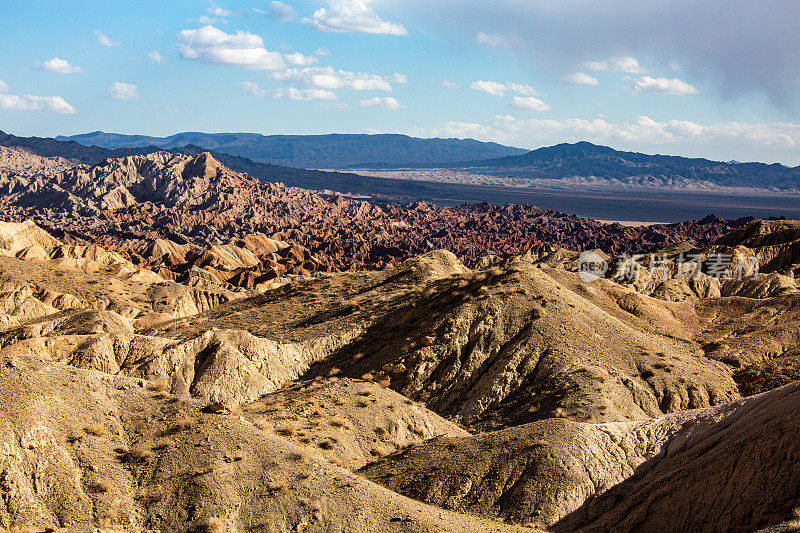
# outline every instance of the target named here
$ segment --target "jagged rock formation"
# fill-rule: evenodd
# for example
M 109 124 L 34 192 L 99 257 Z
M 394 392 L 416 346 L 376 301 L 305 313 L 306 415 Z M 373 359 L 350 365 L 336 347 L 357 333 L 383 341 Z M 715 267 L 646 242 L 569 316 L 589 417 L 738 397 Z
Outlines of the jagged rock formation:
M 94 242 L 119 252 L 138 265 L 168 269 L 176 280 L 188 276 L 250 288 L 292 275 L 364 268 L 380 268 L 436 248 L 447 249 L 469 264 L 488 254 L 507 256 L 519 253 L 544 240 L 572 249 L 601 248 L 613 253 L 647 250 L 680 241 L 707 243 L 746 221 L 725 221 L 711 216 L 701 221 L 636 228 L 605 224 L 531 206 L 481 204 L 447 208 L 421 203 L 405 207 L 373 204 L 338 196 L 329 200 L 312 193 L 272 183 L 264 183 L 224 167 L 207 152 L 193 157 L 158 151 L 149 155 L 110 159 L 92 167 L 81 165 L 55 174 L 46 172 L 0 177 L 0 203 L 8 220 L 33 220 L 66 241 L 79 243 Z

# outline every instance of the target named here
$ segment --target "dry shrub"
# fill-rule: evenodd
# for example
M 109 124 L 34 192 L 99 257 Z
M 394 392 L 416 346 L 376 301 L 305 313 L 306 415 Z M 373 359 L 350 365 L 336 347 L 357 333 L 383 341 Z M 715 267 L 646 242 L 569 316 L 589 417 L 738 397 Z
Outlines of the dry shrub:
M 291 436 L 296 433 L 298 429 L 296 423 L 292 421 L 285 421 L 281 427 L 278 431 L 279 434 L 286 436 Z
M 130 448 L 123 456 L 123 461 L 130 463 L 144 463 L 148 462 L 153 459 L 153 454 L 151 450 L 139 445 Z
M 271 494 L 275 494 L 281 492 L 287 491 L 288 489 L 285 483 L 280 481 L 272 481 L 265 484 L 265 489 Z
M 161 450 L 173 447 L 176 443 L 174 439 L 167 437 L 157 440 L 154 449 Z
M 106 426 L 103 423 L 97 422 L 88 425 L 84 428 L 85 432 L 89 434 L 94 436 L 101 437 L 108 436 L 109 432 Z
M 199 521 L 196 529 L 205 533 L 224 533 L 227 529 L 226 523 L 223 519 L 216 517 L 210 517 Z
M 365 373 L 365 374 L 361 376 L 361 379 L 365 381 L 372 382 L 374 379 L 374 375 L 370 373 Z
M 189 416 L 184 416 L 177 419 L 172 429 L 176 431 L 186 430 L 190 429 L 195 426 L 198 422 L 196 418 Z
M 388 379 L 381 380 L 379 383 L 380 386 L 384 388 L 389 388 L 391 385 L 391 381 L 387 378 Z
M 293 461 L 298 462 L 309 462 L 311 456 L 305 451 L 298 451 L 300 452 L 295 452 L 288 454 L 288 458 Z
M 91 484 L 91 489 L 97 492 L 107 493 L 113 490 L 115 486 L 113 480 L 104 477 L 96 480 Z
M 350 429 L 349 421 L 344 418 L 340 416 L 334 416 L 329 422 L 332 426 L 341 428 L 346 429 Z

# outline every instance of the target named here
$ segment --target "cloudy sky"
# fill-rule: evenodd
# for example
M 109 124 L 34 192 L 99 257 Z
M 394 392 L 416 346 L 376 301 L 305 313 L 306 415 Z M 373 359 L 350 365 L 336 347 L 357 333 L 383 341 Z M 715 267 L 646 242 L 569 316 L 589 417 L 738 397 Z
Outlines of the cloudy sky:
M 800 17 L 798 0 L 417 0 L 154 1 L 30 0 L 0 3 L 0 129 L 19 135 L 53 136 L 98 130 L 163 136 L 182 131 L 285 133 L 362 133 L 393 132 L 425 137 L 468 137 L 530 148 L 583 139 L 627 150 L 800 165 L 800 33 L 794 28 Z

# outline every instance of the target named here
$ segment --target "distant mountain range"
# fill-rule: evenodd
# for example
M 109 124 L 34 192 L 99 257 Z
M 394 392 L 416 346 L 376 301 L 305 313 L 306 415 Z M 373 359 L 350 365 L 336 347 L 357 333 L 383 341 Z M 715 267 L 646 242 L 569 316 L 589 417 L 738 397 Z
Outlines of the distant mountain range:
M 674 190 L 707 190 L 719 187 L 747 188 L 791 192 L 800 192 L 800 167 L 793 168 L 778 164 L 722 162 L 705 159 L 625 152 L 587 142 L 565 143 L 529 151 L 470 140 L 442 139 L 419 139 L 398 135 L 263 136 L 255 134 L 180 134 L 164 139 L 150 137 L 97 133 L 59 138 L 18 137 L 0 132 L 0 145 L 25 147 L 42 156 L 58 156 L 94 165 L 104 159 L 147 154 L 164 149 L 192 156 L 206 150 L 236 172 L 245 172 L 264 181 L 281 181 L 290 186 L 376 196 L 397 201 L 447 201 L 459 197 L 458 189 L 477 182 L 472 177 L 493 177 L 496 183 L 529 182 L 531 186 L 552 186 L 553 181 L 568 189 L 570 183 L 589 183 L 630 188 L 668 188 Z M 451 169 L 461 182 L 431 184 L 417 174 L 416 180 L 369 177 L 350 172 L 330 172 L 297 168 L 347 168 L 432 170 Z M 505 153 L 500 157 L 481 157 L 496 152 Z M 207 144 L 180 144 L 193 139 Z M 350 163 L 357 160 L 374 162 L 359 165 Z M 402 173 L 390 174 L 391 178 L 404 178 Z M 253 158 L 234 152 L 255 153 Z M 257 152 L 257 146 L 265 146 L 266 152 Z M 104 146 L 85 144 L 100 141 Z M 145 143 L 159 141 L 163 146 Z M 132 146 L 119 147 L 126 142 Z
M 678 182 L 704 182 L 727 187 L 747 187 L 784 190 L 800 190 L 800 167 L 791 168 L 780 164 L 721 162 L 700 158 L 691 158 L 620 151 L 586 142 L 566 143 L 534 150 L 524 154 L 460 163 L 459 167 L 466 168 L 473 167 L 494 169 L 500 172 L 513 173 L 515 177 L 525 176 L 530 178 L 561 179 L 580 177 L 590 177 L 623 182 L 651 182 L 655 185 L 674 185 Z M 453 165 L 436 165 L 449 168 Z
M 74 141 L 84 145 L 92 145 L 109 149 L 158 147 L 169 150 L 191 145 L 214 151 L 247 158 L 259 162 L 302 168 L 343 168 L 355 166 L 415 165 L 449 164 L 467 160 L 494 158 L 524 154 L 527 150 L 468 139 L 424 139 L 394 134 L 271 135 L 267 136 L 251 133 L 225 133 L 213 134 L 189 132 L 162 138 L 138 135 L 124 135 L 97 131 L 92 133 L 70 136 L 58 136 L 57 141 Z

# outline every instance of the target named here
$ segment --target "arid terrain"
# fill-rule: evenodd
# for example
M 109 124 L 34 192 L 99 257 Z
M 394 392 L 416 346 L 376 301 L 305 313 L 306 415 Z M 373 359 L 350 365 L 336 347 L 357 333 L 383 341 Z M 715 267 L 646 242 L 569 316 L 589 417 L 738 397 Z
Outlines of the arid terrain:
M 206 153 L 194 157 L 164 152 L 105 161 L 95 166 L 37 156 L 24 150 L 0 148 L 0 474 L 0 527 L 17 531 L 453 531 L 796 531 L 800 526 L 800 286 L 800 221 L 708 219 L 642 228 L 605 224 L 531 206 L 392 206 L 322 196 L 232 172 Z M 610 266 L 594 281 L 582 280 L 582 251 L 592 250 Z M 715 257 L 732 258 L 720 271 Z

